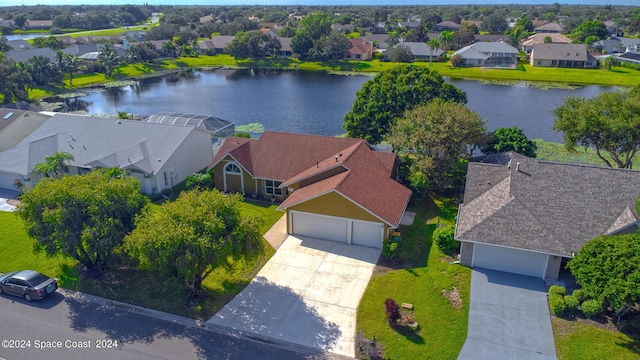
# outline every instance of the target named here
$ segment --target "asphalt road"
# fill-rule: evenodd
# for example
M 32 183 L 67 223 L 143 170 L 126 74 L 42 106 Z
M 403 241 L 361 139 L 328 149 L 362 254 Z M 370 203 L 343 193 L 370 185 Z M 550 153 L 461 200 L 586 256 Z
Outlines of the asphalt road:
M 310 353 L 305 350 L 282 344 L 275 345 L 249 339 L 242 335 L 201 327 L 193 320 L 158 312 L 149 312 L 91 297 L 79 297 L 74 294 L 61 291 L 41 301 L 27 302 L 20 298 L 4 294 L 0 295 L 0 358 L 11 360 L 16 359 L 90 359 L 94 360 L 141 359 L 325 359 L 336 357 Z

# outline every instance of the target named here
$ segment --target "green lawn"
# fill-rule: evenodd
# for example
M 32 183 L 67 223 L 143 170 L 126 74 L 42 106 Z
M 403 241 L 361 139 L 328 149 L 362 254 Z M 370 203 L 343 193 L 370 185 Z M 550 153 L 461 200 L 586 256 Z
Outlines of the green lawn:
M 33 254 L 34 241 L 28 237 L 19 218 L 12 212 L 0 212 L 0 255 L 0 272 L 27 268 L 39 271 L 53 277 L 58 277 L 62 287 L 180 315 L 200 319 L 208 319 L 248 284 L 262 266 L 276 251 L 264 240 L 265 250 L 262 255 L 254 258 L 237 261 L 232 267 L 217 269 L 204 282 L 204 301 L 195 307 L 187 306 L 188 291 L 183 283 L 151 272 L 138 270 L 133 262 L 124 256 L 120 257 L 119 263 L 107 271 L 98 279 L 80 275 L 81 271 L 74 260 L 60 256 L 48 257 L 43 254 Z M 261 231 L 266 232 L 284 213 L 275 210 L 277 205 L 267 203 L 253 203 L 245 202 L 240 205 L 242 213 L 260 215 L 265 221 Z
M 569 163 L 578 163 L 602 166 L 607 166 L 597 155 L 593 149 L 589 148 L 578 147 L 575 152 L 569 152 L 566 148 L 564 144 L 552 142 L 548 142 L 538 139 L 533 140 L 537 146 L 537 159 L 551 161 Z
M 571 321 L 556 317 L 552 317 L 552 323 L 554 334 L 557 355 L 559 360 L 567 360 L 576 359 L 587 360 L 614 359 L 619 360 L 640 358 L 640 342 L 618 331 L 598 327 L 576 321 Z
M 440 217 L 442 223 L 452 224 L 456 211 L 456 205 L 439 201 L 425 200 L 424 204 L 412 210 L 418 212 L 412 227 L 401 226 L 402 240 L 398 248 L 400 260 L 389 272 L 375 274 L 371 280 L 358 309 L 357 320 L 357 330 L 368 338 L 375 336 L 378 343 L 384 347 L 386 359 L 456 359 L 463 345 L 467 335 L 468 314 L 471 272 L 469 268 L 449 263 L 451 259 L 441 253 L 438 248 L 431 243 L 431 235 L 436 226 L 436 217 Z M 395 329 L 388 325 L 385 318 L 384 301 L 390 297 L 400 303 L 410 303 L 414 305 L 414 318 L 419 324 L 419 332 L 402 328 Z M 455 287 L 458 291 L 460 302 L 458 307 L 454 307 L 449 297 L 443 296 L 443 290 L 449 292 Z

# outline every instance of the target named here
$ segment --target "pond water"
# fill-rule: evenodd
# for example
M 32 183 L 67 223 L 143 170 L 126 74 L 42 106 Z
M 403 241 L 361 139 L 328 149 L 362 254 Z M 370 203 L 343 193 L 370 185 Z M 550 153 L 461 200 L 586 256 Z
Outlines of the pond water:
M 370 77 L 333 75 L 321 72 L 296 71 L 273 74 L 256 74 L 247 70 L 218 70 L 209 72 L 193 72 L 140 80 L 138 85 L 126 86 L 93 93 L 79 99 L 76 105 L 92 114 L 113 114 L 122 111 L 133 114 L 149 115 L 163 111 L 209 115 L 233 121 L 238 125 L 260 123 L 268 130 L 335 136 L 345 132 L 342 126 L 344 115 L 350 111 L 357 92 Z M 615 91 L 617 87 L 588 86 L 575 89 L 545 89 L 519 84 L 509 86 L 483 83 L 479 81 L 446 79 L 451 83 L 467 93 L 469 108 L 476 111 L 487 123 L 489 130 L 503 127 L 520 126 L 529 138 L 550 141 L 562 142 L 562 136 L 552 130 L 554 118 L 553 109 L 562 104 L 567 96 L 591 97 L 607 91 Z

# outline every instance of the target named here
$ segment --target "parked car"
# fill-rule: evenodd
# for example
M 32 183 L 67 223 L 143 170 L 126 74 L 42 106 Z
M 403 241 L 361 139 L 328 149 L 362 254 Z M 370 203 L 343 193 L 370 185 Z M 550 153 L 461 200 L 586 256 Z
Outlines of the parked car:
M 24 270 L 22 271 L 15 271 L 0 276 L 0 294 L 5 293 L 22 297 L 27 301 L 31 301 L 35 299 L 42 299 L 56 291 L 58 287 L 57 280 L 54 278 L 50 278 L 38 272 L 31 270 Z

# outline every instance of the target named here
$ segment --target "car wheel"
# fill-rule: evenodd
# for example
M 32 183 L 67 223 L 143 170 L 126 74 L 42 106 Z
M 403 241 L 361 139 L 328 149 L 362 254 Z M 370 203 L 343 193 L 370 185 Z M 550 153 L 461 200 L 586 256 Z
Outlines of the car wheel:
M 31 295 L 27 294 L 25 294 L 24 297 L 25 300 L 30 302 L 31 300 L 32 302 L 32 298 Z

